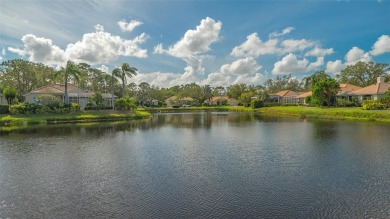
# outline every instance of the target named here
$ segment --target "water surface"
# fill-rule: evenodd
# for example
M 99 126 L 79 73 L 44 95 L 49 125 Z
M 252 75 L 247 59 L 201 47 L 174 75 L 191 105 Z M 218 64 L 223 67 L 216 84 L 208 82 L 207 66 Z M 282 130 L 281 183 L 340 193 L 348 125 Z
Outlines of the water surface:
M 390 218 L 390 125 L 381 123 L 303 120 L 295 118 L 262 117 L 258 115 L 245 113 L 186 113 L 182 114 L 156 114 L 152 120 L 146 121 L 79 126 L 75 125 L 35 127 L 0 133 L 0 218 L 370 218 Z

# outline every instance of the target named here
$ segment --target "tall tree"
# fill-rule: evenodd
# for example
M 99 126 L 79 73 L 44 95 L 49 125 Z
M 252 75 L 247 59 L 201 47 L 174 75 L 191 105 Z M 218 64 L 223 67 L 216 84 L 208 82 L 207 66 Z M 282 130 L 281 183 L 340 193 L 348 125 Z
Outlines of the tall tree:
M 13 104 L 13 100 L 17 97 L 18 91 L 14 88 L 8 87 L 3 90 L 3 93 L 9 105 L 12 105 Z
M 115 76 L 121 79 L 122 83 L 122 97 L 125 96 L 125 90 L 127 82 L 127 77 L 132 78 L 132 77 L 137 75 L 137 73 L 138 69 L 134 67 L 129 66 L 129 64 L 127 63 L 123 63 L 121 67 L 122 68 L 115 68 L 113 71 L 114 76 Z
M 301 90 L 299 83 L 299 81 L 290 74 L 289 75 L 285 75 L 279 76 L 279 75 L 272 79 L 268 79 L 264 84 L 268 92 L 273 93 L 283 90 L 288 90 L 297 91 Z
M 303 87 L 306 91 L 309 90 L 311 90 L 314 86 L 314 84 L 322 80 L 329 78 L 331 78 L 327 73 L 326 75 L 325 70 L 319 70 L 321 71 L 317 71 L 313 74 L 309 76 L 303 78 L 301 84 L 302 82 Z
M 340 89 L 340 85 L 339 84 L 335 79 L 331 78 L 327 78 L 317 82 L 314 86 L 312 90 L 312 95 L 313 101 L 316 101 L 318 105 L 322 106 L 324 102 L 327 106 L 332 106 L 331 101 L 336 95 Z
M 386 72 L 390 70 L 388 64 L 369 62 L 368 63 L 360 61 L 353 65 L 349 65 L 338 74 L 336 75 L 336 79 L 341 83 L 348 83 L 359 86 L 363 87 L 368 86 L 372 84 L 375 84 L 378 77 L 383 76 L 388 78 L 390 76 Z
M 228 88 L 227 95 L 232 98 L 237 99 L 241 96 L 241 94 L 248 91 L 248 86 L 245 84 L 237 84 L 233 85 L 229 87 Z
M 75 80 L 73 81 L 78 81 L 81 74 L 82 76 L 83 72 L 78 66 L 78 65 L 73 62 L 69 60 L 68 60 L 65 68 L 61 68 L 56 74 L 56 76 L 62 76 L 64 79 L 65 94 L 64 99 L 66 100 L 64 100 L 66 104 L 69 104 L 68 87 L 68 81 L 71 79 Z

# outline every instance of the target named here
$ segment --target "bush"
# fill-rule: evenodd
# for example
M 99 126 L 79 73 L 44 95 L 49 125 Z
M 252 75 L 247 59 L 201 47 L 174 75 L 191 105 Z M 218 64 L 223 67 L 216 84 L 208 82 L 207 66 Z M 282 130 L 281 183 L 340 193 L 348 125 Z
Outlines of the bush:
M 255 99 L 250 102 L 250 107 L 254 109 L 257 108 L 259 108 L 264 107 L 264 103 L 263 101 L 258 99 Z
M 60 103 L 58 104 L 52 104 L 51 106 L 47 105 L 43 105 L 26 103 L 17 103 L 19 104 L 11 105 L 9 108 L 9 113 L 13 115 L 26 114 L 24 115 L 37 114 L 54 113 L 58 114 L 74 112 L 80 111 L 80 107 L 79 104 L 75 103 L 65 104 Z
M 119 110 L 131 110 L 136 108 L 136 106 L 133 99 L 132 99 L 128 97 L 124 97 L 117 99 L 115 102 L 115 108 Z
M 0 105 L 0 114 L 8 114 L 9 112 L 9 105 Z
M 356 105 L 352 102 L 346 99 L 338 98 L 337 101 L 337 106 L 350 107 L 354 106 Z
M 382 101 L 374 100 L 364 100 L 362 104 L 362 108 L 365 110 L 383 110 L 387 108 L 387 105 L 381 102 Z

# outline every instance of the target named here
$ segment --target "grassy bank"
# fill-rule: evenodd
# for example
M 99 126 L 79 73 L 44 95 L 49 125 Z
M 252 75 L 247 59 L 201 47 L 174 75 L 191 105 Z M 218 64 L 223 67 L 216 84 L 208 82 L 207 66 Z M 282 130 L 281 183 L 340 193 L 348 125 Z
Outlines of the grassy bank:
M 255 110 L 265 115 L 285 115 L 298 116 L 302 118 L 312 118 L 325 119 L 348 120 L 376 121 L 390 122 L 390 110 L 364 110 L 359 107 L 345 108 L 338 107 L 332 108 L 319 108 L 315 107 L 295 106 L 278 106 L 274 107 L 270 107 L 262 108 Z
M 253 109 L 249 107 L 237 106 L 212 106 L 210 107 L 190 107 L 170 108 L 163 107 L 153 108 L 145 108 L 146 111 L 153 113 L 159 112 L 166 113 L 185 112 L 253 112 Z
M 143 110 L 136 110 L 138 111 L 130 112 L 109 111 L 89 112 L 85 111 L 73 113 L 65 114 L 54 114 L 32 115 L 5 115 L 0 117 L 0 126 L 14 126 L 36 124 L 48 124 L 71 123 L 82 123 L 104 121 L 113 121 L 126 120 L 145 119 L 153 117 L 150 113 Z

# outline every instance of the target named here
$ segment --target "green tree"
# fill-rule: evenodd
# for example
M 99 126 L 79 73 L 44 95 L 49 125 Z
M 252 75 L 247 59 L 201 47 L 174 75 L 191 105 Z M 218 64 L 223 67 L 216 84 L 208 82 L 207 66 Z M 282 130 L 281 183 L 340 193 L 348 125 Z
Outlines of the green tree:
M 338 74 L 336 75 L 336 79 L 341 83 L 347 83 L 363 87 L 368 86 L 372 84 L 375 84 L 378 77 L 383 76 L 388 78 L 390 76 L 386 72 L 390 70 L 388 64 L 369 62 L 368 63 L 360 61 L 353 65 L 349 65 Z
M 281 76 L 279 75 L 272 79 L 268 79 L 264 84 L 268 92 L 273 93 L 283 90 L 288 90 L 297 91 L 301 90 L 300 84 L 299 81 L 290 74 L 288 75 L 283 75 Z
M 321 71 L 317 71 L 313 74 L 309 76 L 303 78 L 301 83 L 302 83 L 304 90 L 311 90 L 313 88 L 314 84 L 321 80 L 328 79 L 326 78 L 331 78 L 327 73 L 326 75 L 325 70 L 319 70 Z
M 97 92 L 90 98 L 90 101 L 94 103 L 95 104 L 97 109 L 103 109 L 104 107 L 104 99 L 101 93 Z
M 212 96 L 222 96 L 226 95 L 226 88 L 222 86 L 218 86 L 212 89 Z
M 6 87 L 3 91 L 3 95 L 4 95 L 9 105 L 12 105 L 13 104 L 13 100 L 17 97 L 18 93 L 17 89 L 16 88 Z
M 68 89 L 68 81 L 71 79 L 73 79 L 73 81 L 78 81 L 80 76 L 83 74 L 83 71 L 73 62 L 69 60 L 68 60 L 65 68 L 61 68 L 61 70 L 56 73 L 57 78 L 59 76 L 60 76 L 64 78 L 65 94 L 64 100 L 65 104 L 69 104 Z
M 340 89 L 340 85 L 339 84 L 335 79 L 331 78 L 327 78 L 322 80 L 321 80 L 316 83 L 315 84 L 312 90 L 312 101 L 317 103 L 317 104 L 321 106 L 325 103 L 327 106 L 331 106 L 331 101 L 336 95 Z
M 248 92 L 246 92 L 242 93 L 238 100 L 241 104 L 247 107 L 250 105 L 253 95 L 254 97 L 254 92 L 250 91 Z
M 113 71 L 113 75 L 116 77 L 120 78 L 122 82 L 122 97 L 124 97 L 126 93 L 125 89 L 127 84 L 127 77 L 132 78 L 132 77 L 137 75 L 137 73 L 138 69 L 134 67 L 129 66 L 129 64 L 127 63 L 123 63 L 121 67 L 122 68 L 115 68 Z
M 230 86 L 227 90 L 227 94 L 230 98 L 239 99 L 242 93 L 250 91 L 248 90 L 248 86 L 245 84 L 237 84 Z

